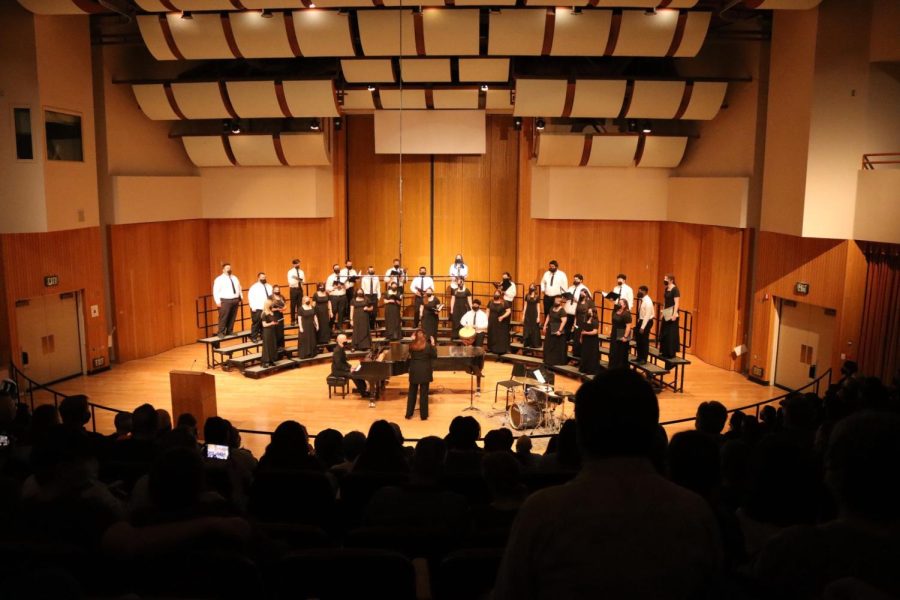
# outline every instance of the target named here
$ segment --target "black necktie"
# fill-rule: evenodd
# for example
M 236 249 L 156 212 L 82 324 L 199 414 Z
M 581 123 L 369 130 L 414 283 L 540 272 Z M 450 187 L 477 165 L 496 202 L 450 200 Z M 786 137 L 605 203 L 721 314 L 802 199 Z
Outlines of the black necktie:
M 298 282 L 298 287 L 299 287 L 301 280 L 300 276 L 299 267 L 295 267 L 296 275 Z
M 555 272 L 553 272 L 551 273 L 550 286 L 553 286 L 553 284 L 555 276 Z
M 420 292 L 424 292 L 424 276 L 420 276 Z
M 236 286 L 235 288 L 234 282 L 230 274 L 228 277 L 232 288 L 233 293 L 237 294 Z

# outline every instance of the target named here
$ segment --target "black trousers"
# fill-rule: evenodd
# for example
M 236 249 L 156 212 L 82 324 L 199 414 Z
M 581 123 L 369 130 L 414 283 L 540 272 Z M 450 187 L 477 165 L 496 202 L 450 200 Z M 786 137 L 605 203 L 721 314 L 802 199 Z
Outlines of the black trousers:
M 550 311 L 554 305 L 555 300 L 556 296 L 551 296 L 545 295 L 543 298 L 543 306 L 544 310 L 543 314 L 545 315 L 549 314 Z
M 418 328 L 420 323 L 420 310 L 423 303 L 423 298 L 417 295 L 414 299 L 414 328 Z
M 330 296 L 329 300 L 331 304 L 332 313 L 331 324 L 331 329 L 340 329 L 344 316 L 344 310 L 348 304 L 345 296 L 335 294 Z
M 344 313 L 342 316 L 342 320 L 349 320 L 350 316 L 350 307 L 354 296 L 355 288 L 349 286 L 346 290 L 346 302 L 344 306 Z
M 634 329 L 634 336 L 636 347 L 637 361 L 646 362 L 649 352 L 649 344 L 650 332 L 652 328 L 652 321 L 648 321 L 644 327 L 638 327 Z
M 262 330 L 262 325 L 261 321 L 262 309 L 258 310 L 251 310 L 251 333 L 250 337 L 255 340 L 261 338 Z
M 238 297 L 233 299 L 222 299 L 218 311 L 218 329 L 217 334 L 221 336 L 232 333 L 235 319 L 240 302 Z
M 374 309 L 369 313 L 370 330 L 374 330 L 376 326 L 377 315 L 378 311 L 378 298 L 377 294 L 366 294 L 366 299 Z
M 293 288 L 293 286 L 290 290 L 290 322 L 294 324 L 298 323 L 297 317 L 302 300 L 303 291 L 301 287 Z
M 420 416 L 423 420 L 428 418 L 428 400 L 430 383 L 426 383 L 416 384 L 410 383 L 407 399 L 407 404 L 406 417 L 412 417 L 414 412 L 416 401 L 416 397 L 418 393 L 420 412 Z
M 485 332 L 476 332 L 473 343 L 474 347 L 483 347 L 486 334 Z

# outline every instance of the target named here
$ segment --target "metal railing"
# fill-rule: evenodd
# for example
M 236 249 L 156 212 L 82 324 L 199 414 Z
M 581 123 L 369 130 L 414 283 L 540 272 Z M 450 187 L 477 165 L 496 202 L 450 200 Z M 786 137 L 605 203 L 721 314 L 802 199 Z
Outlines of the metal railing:
M 876 165 L 893 164 L 900 164 L 900 152 L 893 152 L 889 153 L 870 153 L 862 155 L 862 170 L 873 170 Z M 874 159 L 874 161 L 872 157 L 878 157 Z
M 678 321 L 681 358 L 685 358 L 686 350 L 692 347 L 693 329 L 693 313 L 680 308 Z M 611 320 L 614 307 L 606 302 L 600 291 L 596 291 L 593 297 L 594 302 L 598 309 L 599 324 L 603 327 L 612 328 Z M 660 302 L 653 302 L 656 317 L 653 327 L 653 338 L 658 340 L 662 320 L 659 318 L 664 307 Z M 638 302 L 635 302 L 636 307 L 631 307 L 632 323 L 636 325 L 638 321 Z

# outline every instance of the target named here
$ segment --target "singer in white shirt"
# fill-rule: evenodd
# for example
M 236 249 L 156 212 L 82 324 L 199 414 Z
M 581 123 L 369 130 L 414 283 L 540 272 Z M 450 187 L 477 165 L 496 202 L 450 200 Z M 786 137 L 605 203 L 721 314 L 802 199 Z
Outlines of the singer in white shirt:
M 393 266 L 386 271 L 384 278 L 384 280 L 387 287 L 391 281 L 397 281 L 399 289 L 403 287 L 407 281 L 406 270 L 401 267 L 400 259 L 394 259 Z
M 214 281 L 212 293 L 214 301 L 218 309 L 218 320 L 217 337 L 222 338 L 226 335 L 230 335 L 233 331 L 233 327 L 238 308 L 242 299 L 241 285 L 237 277 L 232 274 L 232 269 L 230 263 L 224 263 L 222 273 Z
M 262 332 L 262 324 L 261 320 L 263 308 L 266 301 L 272 293 L 272 286 L 266 282 L 266 273 L 260 272 L 258 275 L 258 281 L 251 286 L 248 291 L 248 301 L 251 311 L 251 332 L 250 339 L 255 342 L 261 340 Z
M 457 254 L 453 263 L 449 269 L 449 274 L 451 278 L 450 288 L 454 290 L 457 288 L 457 278 L 467 278 L 469 270 L 467 265 L 465 264 L 461 254 Z
M 565 273 L 558 268 L 558 264 L 556 260 L 550 260 L 548 269 L 544 274 L 541 281 L 541 291 L 543 295 L 543 300 L 544 314 L 548 314 L 554 304 L 555 298 L 564 292 L 568 286 L 568 281 Z
M 626 300 L 629 309 L 634 309 L 634 294 L 633 290 L 626 282 L 627 277 L 624 273 L 617 276 L 617 286 L 610 292 L 602 292 L 604 298 L 608 297 L 612 294 L 612 300 L 616 300 L 620 297 Z
M 472 303 L 473 308 L 462 316 L 459 324 L 463 327 L 471 327 L 475 329 L 476 333 L 474 343 L 474 347 L 482 347 L 484 342 L 484 338 L 488 328 L 488 315 L 484 311 L 480 310 L 481 304 L 481 300 L 475 299 Z
M 425 290 L 430 289 L 434 289 L 434 281 L 432 277 L 428 276 L 425 266 L 419 268 L 419 274 L 411 280 L 410 288 L 414 296 L 414 329 L 419 327 L 421 308 L 423 301 Z
M 360 281 L 360 287 L 373 310 L 369 313 L 370 329 L 374 329 L 376 325 L 378 307 L 378 303 L 381 298 L 380 279 L 375 273 L 374 267 L 370 265 L 367 270 L 367 274 L 363 275 Z
M 504 301 L 505 301 L 511 304 L 514 300 L 516 296 L 516 286 L 511 277 L 510 272 L 504 272 L 502 275 L 502 280 L 500 286 Z
M 344 268 L 340 270 L 340 275 L 344 283 L 346 299 L 346 308 L 343 315 L 345 319 L 349 319 L 349 307 L 353 299 L 355 280 L 359 277 L 360 273 L 353 268 L 351 260 L 347 260 Z
M 290 308 L 291 322 L 297 324 L 297 315 L 302 302 L 303 292 L 303 283 L 305 280 L 305 273 L 300 267 L 301 262 L 299 258 L 292 261 L 292 267 L 287 273 L 287 280 L 289 285 L 290 295 Z
M 637 362 L 641 364 L 646 363 L 649 352 L 649 341 L 650 335 L 656 315 L 656 310 L 652 300 L 649 295 L 649 291 L 648 287 L 643 285 L 638 288 L 638 302 L 639 300 L 637 325 L 634 329 L 634 337 L 636 345 Z

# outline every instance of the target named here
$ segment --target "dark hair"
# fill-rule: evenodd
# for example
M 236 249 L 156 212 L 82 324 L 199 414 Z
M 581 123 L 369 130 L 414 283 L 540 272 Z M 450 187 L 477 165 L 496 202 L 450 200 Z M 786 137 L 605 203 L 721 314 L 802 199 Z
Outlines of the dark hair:
M 625 274 L 621 273 L 620 272 L 617 276 L 617 279 L 622 278 L 620 279 L 627 280 L 627 276 Z
M 486 452 L 511 451 L 514 442 L 514 438 L 511 430 L 504 428 L 491 430 L 484 436 L 484 448 Z
M 132 429 L 132 414 L 126 411 L 116 413 L 114 420 L 114 424 L 117 434 L 121 431 L 128 433 L 130 433 Z
M 132 430 L 134 435 L 139 436 L 144 436 L 155 437 L 157 432 L 158 420 L 158 414 L 152 405 L 146 403 L 133 410 L 133 421 Z
M 457 416 L 451 422 L 446 440 L 450 450 L 470 450 L 477 449 L 476 442 L 480 434 L 480 425 L 477 420 L 469 416 Z
M 581 279 L 583 282 L 584 278 L 583 275 L 579 273 L 577 273 L 573 276 L 573 280 L 575 278 Z
M 481 300 L 476 298 L 472 301 L 472 305 L 475 306 L 481 306 L 482 303 Z
M 646 294 L 647 293 L 649 292 L 649 288 L 645 285 L 641 285 L 638 289 Z
M 675 277 L 673 274 L 669 273 L 668 273 L 663 276 L 666 278 L 674 285 L 675 283 Z
M 413 471 L 416 476 L 432 479 L 438 479 L 443 472 L 447 454 L 447 446 L 444 440 L 436 436 L 427 436 L 418 441 L 415 448 L 415 455 L 413 461 Z
M 343 444 L 343 436 L 339 431 L 329 428 L 321 431 L 315 436 L 314 445 L 316 455 L 327 469 L 344 461 Z
M 554 259 L 555 260 L 550 260 L 549 263 L 551 265 L 558 266 L 558 262 Z
M 229 262 L 224 262 L 221 264 L 221 268 L 223 269 L 228 266 L 231 266 L 231 263 Z
M 208 444 L 229 445 L 231 425 L 228 421 L 218 416 L 214 416 L 207 419 L 204 425 L 204 441 Z
M 699 431 L 709 434 L 716 435 L 720 434 L 724 428 L 727 421 L 727 410 L 724 405 L 716 401 L 711 401 L 707 402 L 702 402 L 697 408 L 695 422 L 695 428 Z
M 361 453 L 365 446 L 366 437 L 365 434 L 359 431 L 351 431 L 343 437 L 342 445 L 345 458 L 350 461 L 355 460 Z
M 301 262 L 299 258 L 296 258 L 292 260 L 292 265 L 299 265 L 300 263 Z
M 419 351 L 424 349 L 429 339 L 423 329 L 419 328 L 414 331 L 413 336 L 413 340 L 410 344 L 409 349 Z
M 668 454 L 669 478 L 675 483 L 696 493 L 708 499 L 721 480 L 719 448 L 714 438 L 699 431 L 692 431 L 688 430 L 677 433 L 668 444 Z
M 80 427 L 87 423 L 90 419 L 90 412 L 87 396 L 81 394 L 66 397 L 59 403 L 59 413 L 63 424 L 70 426 Z
M 265 275 L 265 272 L 258 272 L 257 276 L 259 279 L 259 276 L 264 275 Z
M 580 387 L 576 395 L 575 411 L 579 445 L 586 456 L 599 458 L 621 456 L 635 456 L 650 457 L 655 443 L 659 417 L 659 408 L 656 396 L 647 380 L 633 370 L 613 370 L 604 372 Z

